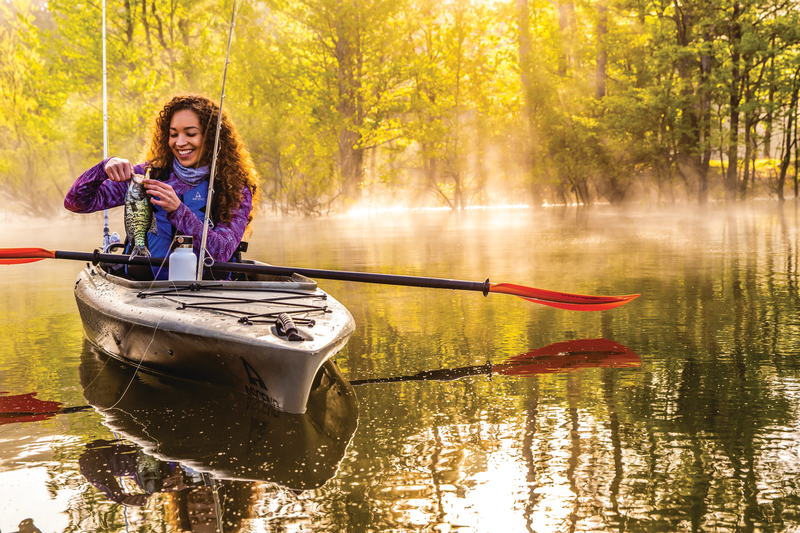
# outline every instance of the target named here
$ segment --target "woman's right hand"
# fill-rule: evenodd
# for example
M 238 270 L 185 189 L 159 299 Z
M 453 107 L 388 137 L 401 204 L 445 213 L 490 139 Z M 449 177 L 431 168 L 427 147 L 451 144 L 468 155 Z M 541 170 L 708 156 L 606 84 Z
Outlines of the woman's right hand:
M 108 179 L 118 182 L 122 182 L 130 180 L 133 175 L 133 165 L 129 160 L 115 157 L 111 157 L 106 163 L 104 168 Z

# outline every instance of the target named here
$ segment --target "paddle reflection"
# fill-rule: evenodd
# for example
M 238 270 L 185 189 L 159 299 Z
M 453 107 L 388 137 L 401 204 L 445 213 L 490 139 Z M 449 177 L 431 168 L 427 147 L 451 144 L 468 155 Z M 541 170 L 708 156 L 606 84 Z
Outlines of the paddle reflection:
M 87 342 L 82 355 L 80 373 L 85 399 L 103 415 L 105 425 L 118 435 L 136 444 L 141 452 L 160 461 L 179 463 L 183 471 L 207 474 L 212 480 L 268 481 L 296 491 L 319 488 L 334 476 L 357 426 L 358 408 L 353 390 L 332 362 L 326 363 L 316 381 L 309 399 L 307 412 L 302 415 L 292 415 L 275 411 L 254 399 L 229 391 L 192 382 L 148 374 L 106 356 Z
M 64 408 L 60 402 L 55 401 L 41 400 L 35 397 L 39 393 L 35 392 L 13 395 L 8 395 L 4 392 L 0 392 L 0 425 L 23 422 L 43 421 L 63 413 L 77 412 L 83 410 L 89 409 L 89 406 L 80 406 Z
M 351 385 L 360 385 L 409 381 L 449 381 L 477 375 L 488 375 L 527 376 L 541 374 L 570 372 L 588 368 L 631 368 L 640 366 L 641 360 L 639 356 L 622 344 L 608 339 L 581 339 L 556 343 L 509 358 L 499 364 L 489 362 L 485 364 L 454 368 L 423 371 L 413 375 L 350 381 Z

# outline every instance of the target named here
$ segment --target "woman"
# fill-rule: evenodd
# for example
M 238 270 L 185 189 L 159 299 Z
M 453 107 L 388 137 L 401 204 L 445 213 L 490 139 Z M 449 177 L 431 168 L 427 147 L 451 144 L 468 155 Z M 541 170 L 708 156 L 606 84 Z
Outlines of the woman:
M 171 98 L 162 108 L 151 125 L 141 159 L 145 162 L 134 166 L 128 159 L 110 157 L 86 171 L 71 187 L 65 198 L 65 207 L 72 212 L 88 213 L 123 205 L 128 184 L 133 174 L 144 174 L 148 168 L 153 179 L 144 180 L 145 189 L 155 210 L 157 233 L 148 233 L 148 246 L 153 257 L 169 256 L 170 246 L 175 235 L 189 235 L 193 237 L 194 252 L 199 256 L 207 199 L 209 174 L 219 107 L 207 97 L 195 94 L 183 94 Z M 215 261 L 231 261 L 252 219 L 252 207 L 257 190 L 258 176 L 248 152 L 227 115 L 223 111 L 219 140 L 219 148 L 215 173 L 214 188 L 206 251 Z M 157 279 L 167 279 L 166 269 L 153 269 Z

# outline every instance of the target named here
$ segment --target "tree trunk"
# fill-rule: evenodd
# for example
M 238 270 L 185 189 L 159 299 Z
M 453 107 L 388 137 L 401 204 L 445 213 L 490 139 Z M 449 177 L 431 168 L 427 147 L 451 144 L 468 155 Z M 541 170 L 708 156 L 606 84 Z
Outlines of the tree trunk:
M 608 13 L 608 8 L 604 0 L 602 0 L 598 3 L 597 12 L 598 10 L 597 49 L 595 98 L 602 99 L 606 94 L 606 88 L 607 74 L 606 70 L 607 60 L 607 53 L 605 40 L 607 35 Z
M 695 178 L 698 183 L 697 197 L 700 204 L 707 202 L 707 179 L 708 163 L 705 151 L 701 154 L 702 145 L 708 143 L 708 129 L 701 119 L 708 117 L 708 97 L 703 83 L 696 93 L 690 83 L 686 83 L 682 95 L 687 102 L 681 110 L 680 134 L 675 151 L 675 158 L 677 169 L 686 182 L 688 187 Z M 679 7 L 676 1 L 676 43 L 682 47 L 690 47 L 693 28 L 692 13 Z M 692 57 L 687 56 L 678 60 L 676 65 L 679 77 L 687 82 L 693 79 L 696 62 Z M 710 69 L 710 58 L 702 56 L 700 61 L 702 82 L 707 78 L 707 69 Z
M 535 88 L 531 77 L 532 61 L 532 46 L 528 3 L 527 0 L 517 0 L 518 46 L 519 67 L 523 96 L 522 122 L 526 133 L 523 143 L 523 164 L 532 204 L 536 207 L 542 204 L 541 192 L 535 171 L 536 151 L 536 137 L 534 95 Z
M 750 176 L 750 163 L 753 158 L 752 141 L 752 112 L 745 113 L 745 152 L 743 164 L 743 177 L 739 187 L 739 195 L 741 200 L 745 200 L 747 195 L 747 189 Z
M 785 129 L 784 142 L 784 147 L 781 159 L 780 173 L 778 181 L 778 187 L 777 194 L 779 202 L 784 202 L 785 200 L 783 192 L 785 184 L 787 171 L 791 161 L 792 152 L 797 139 L 793 139 L 793 134 L 794 124 L 798 99 L 799 88 L 795 87 L 792 93 L 791 100 L 789 107 L 790 112 L 787 117 L 787 124 Z M 797 79 L 797 71 L 794 78 Z
M 741 24 L 738 19 L 741 13 L 741 8 L 740 4 L 735 4 L 732 16 L 730 38 L 732 68 L 731 73 L 731 81 L 729 89 L 729 103 L 730 109 L 729 124 L 728 163 L 727 176 L 725 180 L 725 200 L 731 202 L 736 201 L 738 164 L 738 134 L 740 114 L 739 106 L 741 101 L 740 92 L 741 77 L 740 68 L 741 55 L 739 49 L 742 35 Z
M 574 60 L 572 50 L 574 19 L 575 8 L 572 2 L 558 3 L 559 21 L 559 25 L 561 40 L 562 55 L 559 67 L 559 74 L 562 76 L 567 76 Z
M 152 43 L 151 41 L 149 23 L 147 17 L 147 1 L 143 0 L 142 5 L 142 21 L 146 39 L 147 47 L 152 55 L 152 48 L 151 50 Z
M 354 18 L 358 16 L 356 5 L 350 13 L 341 13 L 337 21 L 335 55 L 337 61 L 338 103 L 339 118 L 342 124 L 338 139 L 339 167 L 342 182 L 341 189 L 342 197 L 345 202 L 360 200 L 363 174 L 364 149 L 360 146 L 361 136 L 357 130 L 363 119 L 360 97 L 361 64 L 362 60 L 358 31 Z
M 774 54 L 770 59 L 769 81 L 768 82 L 769 88 L 767 106 L 766 105 L 767 112 L 765 122 L 764 151 L 763 150 L 764 157 L 770 159 L 771 157 L 771 140 L 772 134 L 773 112 L 772 107 L 774 103 L 775 84 L 774 63 Z M 770 40 L 770 48 L 774 48 L 774 38 Z
M 134 18 L 131 5 L 130 0 L 124 0 L 125 18 L 125 26 L 126 44 L 130 45 L 133 40 Z
M 794 193 L 795 200 L 798 200 L 798 187 L 800 176 L 800 143 L 798 140 L 798 123 L 800 123 L 800 117 L 798 117 L 798 107 L 796 102 L 795 108 L 792 112 L 794 113 L 795 117 L 794 137 L 795 151 Z
M 702 54 L 700 60 L 700 69 L 701 83 L 698 89 L 698 98 L 700 105 L 700 124 L 698 130 L 699 143 L 702 147 L 702 152 L 699 158 L 698 171 L 698 204 L 707 204 L 708 196 L 708 175 L 712 153 L 711 142 L 711 99 L 707 85 L 710 72 L 712 68 L 713 58 L 707 54 Z M 704 41 L 710 45 L 713 39 L 709 32 L 705 32 Z

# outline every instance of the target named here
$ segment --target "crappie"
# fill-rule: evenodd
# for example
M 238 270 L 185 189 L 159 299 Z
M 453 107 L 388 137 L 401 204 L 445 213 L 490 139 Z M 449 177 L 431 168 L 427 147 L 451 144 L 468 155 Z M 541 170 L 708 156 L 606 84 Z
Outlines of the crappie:
M 143 184 L 144 179 L 149 179 L 150 170 L 148 169 L 145 176 L 135 175 L 131 180 L 124 201 L 124 223 L 128 239 L 132 244 L 130 255 L 150 257 L 150 253 L 147 244 L 146 234 L 149 232 L 157 234 L 156 221 L 152 204 Z

